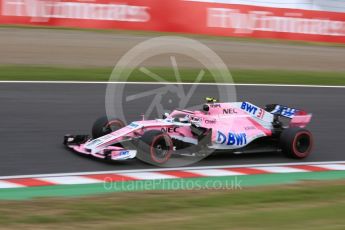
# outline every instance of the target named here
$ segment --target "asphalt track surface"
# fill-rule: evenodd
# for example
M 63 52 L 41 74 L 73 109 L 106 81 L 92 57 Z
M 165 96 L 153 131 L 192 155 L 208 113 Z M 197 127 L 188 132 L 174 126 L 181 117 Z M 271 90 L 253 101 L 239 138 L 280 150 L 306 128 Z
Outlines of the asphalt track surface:
M 76 172 L 120 170 L 131 169 L 140 169 L 154 167 L 136 160 L 109 163 L 97 161 L 79 156 L 65 149 L 62 143 L 62 136 L 67 133 L 90 133 L 91 124 L 96 118 L 105 113 L 105 94 L 106 84 L 88 84 L 0 83 L 0 98 L 1 110 L 0 115 L 1 125 L 0 129 L 1 147 L 0 176 L 13 175 Z M 306 109 L 314 114 L 310 128 L 315 138 L 315 146 L 313 154 L 306 161 L 338 161 L 345 160 L 345 153 L 343 149 L 345 124 L 344 119 L 345 110 L 343 104 L 345 100 L 345 88 L 315 88 L 293 87 L 243 86 L 237 86 L 237 95 L 239 101 L 245 100 L 261 106 L 270 103 L 279 103 Z M 301 162 L 295 160 L 287 159 L 283 155 L 275 153 L 266 153 L 237 155 L 222 153 L 213 155 L 192 166 L 217 165 L 233 165 L 263 163 Z M 217 91 L 217 86 L 199 86 L 192 99 L 197 103 L 206 95 L 213 95 Z M 145 110 L 150 99 L 146 98 L 136 107 L 130 108 L 129 112 L 139 119 L 140 112 Z M 126 85 L 126 91 L 135 93 L 139 89 L 149 90 L 157 86 L 149 85 Z

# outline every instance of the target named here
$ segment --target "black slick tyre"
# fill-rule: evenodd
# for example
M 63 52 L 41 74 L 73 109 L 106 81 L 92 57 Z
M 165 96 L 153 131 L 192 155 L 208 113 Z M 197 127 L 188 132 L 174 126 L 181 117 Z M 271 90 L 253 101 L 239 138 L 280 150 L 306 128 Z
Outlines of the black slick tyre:
M 94 123 L 92 127 L 92 137 L 95 139 L 110 133 L 115 131 L 125 126 L 124 122 L 123 122 L 119 119 L 113 118 L 115 119 L 109 119 L 105 116 L 98 118 Z
M 138 152 L 137 157 L 141 160 L 148 163 L 158 165 L 162 165 L 167 162 L 170 158 L 173 150 L 173 142 L 171 138 L 168 134 L 158 130 L 149 130 L 144 133 L 139 140 L 138 147 Z
M 302 159 L 307 157 L 310 155 L 313 145 L 313 138 L 311 132 L 303 128 L 295 127 L 291 127 L 293 128 L 288 128 L 283 131 L 280 137 L 280 146 L 282 150 L 283 153 L 288 157 L 298 159 Z

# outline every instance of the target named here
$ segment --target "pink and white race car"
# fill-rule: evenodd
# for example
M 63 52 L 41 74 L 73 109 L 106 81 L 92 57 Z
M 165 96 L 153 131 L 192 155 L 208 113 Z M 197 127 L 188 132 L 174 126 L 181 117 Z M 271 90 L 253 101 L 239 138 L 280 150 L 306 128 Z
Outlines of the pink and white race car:
M 157 164 L 166 164 L 174 155 L 193 156 L 199 156 L 205 154 L 205 152 L 222 151 L 237 153 L 278 151 L 282 152 L 289 157 L 301 159 L 306 157 L 310 154 L 313 144 L 313 138 L 311 132 L 305 129 L 306 125 L 310 122 L 312 115 L 304 111 L 276 104 L 267 105 L 264 109 L 247 102 L 218 103 L 212 98 L 208 98 L 207 102 L 200 111 L 175 110 L 168 114 L 164 114 L 162 119 L 135 121 L 126 126 L 121 120 L 102 117 L 95 122 L 92 129 L 92 137 L 85 135 L 65 135 L 64 144 L 76 152 L 103 159 L 122 160 L 136 158 Z

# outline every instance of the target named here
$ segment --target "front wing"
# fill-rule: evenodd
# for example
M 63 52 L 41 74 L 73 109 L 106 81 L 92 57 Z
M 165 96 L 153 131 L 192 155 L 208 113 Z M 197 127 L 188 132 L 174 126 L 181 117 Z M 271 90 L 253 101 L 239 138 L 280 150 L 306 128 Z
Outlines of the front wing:
M 121 147 L 115 146 L 109 146 L 97 152 L 93 152 L 85 148 L 85 145 L 91 141 L 93 140 L 87 135 L 65 135 L 64 140 L 64 145 L 73 151 L 83 155 L 87 155 L 101 159 L 114 160 L 124 160 L 131 159 L 135 158 L 137 154 L 137 150 L 127 150 Z

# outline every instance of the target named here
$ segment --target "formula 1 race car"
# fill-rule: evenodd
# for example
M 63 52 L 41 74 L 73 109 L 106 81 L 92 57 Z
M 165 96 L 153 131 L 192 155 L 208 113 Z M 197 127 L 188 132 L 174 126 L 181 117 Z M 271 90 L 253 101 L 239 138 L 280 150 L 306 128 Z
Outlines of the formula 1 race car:
M 235 153 L 264 152 L 274 151 L 282 152 L 289 157 L 301 159 L 306 157 L 310 154 L 313 144 L 312 133 L 304 128 L 310 122 L 312 115 L 302 110 L 276 104 L 267 105 L 264 109 L 247 102 L 217 103 L 215 99 L 209 98 L 200 111 L 177 110 L 164 114 L 162 119 L 135 121 L 126 126 L 121 120 L 102 117 L 95 122 L 92 128 L 92 137 L 85 135 L 65 135 L 64 144 L 69 148 L 81 154 L 90 155 L 97 158 L 115 160 L 123 160 L 137 158 L 155 164 L 164 164 L 174 155 L 184 155 L 194 156 L 202 153 L 206 150 L 221 150 Z

